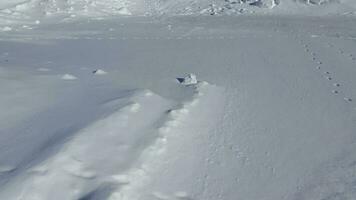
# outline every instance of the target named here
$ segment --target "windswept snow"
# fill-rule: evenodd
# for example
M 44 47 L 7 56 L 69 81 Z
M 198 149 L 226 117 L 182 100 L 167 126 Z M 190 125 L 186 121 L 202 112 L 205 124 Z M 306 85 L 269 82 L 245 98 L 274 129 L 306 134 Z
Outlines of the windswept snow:
M 355 3 L 351 0 L 330 1 L 254 0 L 199 1 L 83 0 L 75 1 L 49 0 L 0 1 L 0 200 L 152 200 L 261 200 L 351 200 L 355 199 L 356 175 L 356 136 L 356 38 Z

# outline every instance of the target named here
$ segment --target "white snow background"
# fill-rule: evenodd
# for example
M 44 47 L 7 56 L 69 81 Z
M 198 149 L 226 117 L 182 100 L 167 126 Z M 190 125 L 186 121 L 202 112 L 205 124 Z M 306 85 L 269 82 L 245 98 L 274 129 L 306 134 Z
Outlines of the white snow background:
M 233 0 L 101 0 L 0 0 L 0 200 L 280 200 L 356 200 L 356 3 L 352 0 L 312 0 L 308 1 L 278 0 L 245 1 Z

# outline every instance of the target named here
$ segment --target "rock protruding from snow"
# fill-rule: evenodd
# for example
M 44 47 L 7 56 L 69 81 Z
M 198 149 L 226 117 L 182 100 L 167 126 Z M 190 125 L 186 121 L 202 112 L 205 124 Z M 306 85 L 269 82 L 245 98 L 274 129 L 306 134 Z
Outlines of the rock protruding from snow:
M 186 86 L 190 85 L 194 85 L 198 83 L 197 79 L 195 74 L 189 74 L 189 75 L 183 78 L 177 78 L 177 79 L 182 85 L 186 85 Z
M 96 69 L 98 70 L 94 70 L 93 73 L 93 74 L 98 75 L 106 75 L 107 73 L 107 72 L 101 69 Z

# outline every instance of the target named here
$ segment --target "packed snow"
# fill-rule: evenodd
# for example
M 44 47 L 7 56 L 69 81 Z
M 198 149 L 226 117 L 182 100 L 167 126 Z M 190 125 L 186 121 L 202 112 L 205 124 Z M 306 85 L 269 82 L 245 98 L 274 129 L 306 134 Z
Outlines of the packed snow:
M 356 3 L 352 0 L 171 0 L 164 1 L 127 0 L 0 0 L 0 199 L 10 200 L 237 200 L 351 200 L 356 199 L 356 21 Z

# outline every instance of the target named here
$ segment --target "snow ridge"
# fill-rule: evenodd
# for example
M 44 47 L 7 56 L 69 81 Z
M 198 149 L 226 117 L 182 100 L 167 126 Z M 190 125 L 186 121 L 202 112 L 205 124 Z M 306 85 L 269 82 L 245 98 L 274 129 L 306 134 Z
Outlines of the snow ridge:
M 129 170 L 126 174 L 120 177 L 124 177 L 128 184 L 124 186 L 117 191 L 113 193 L 109 199 L 112 200 L 137 200 L 142 199 L 142 192 L 139 191 L 143 190 L 149 183 L 151 178 L 150 174 L 155 172 L 161 165 L 162 160 L 158 157 L 166 152 L 167 146 L 171 142 L 168 138 L 169 134 L 171 134 L 172 130 L 179 129 L 180 125 L 186 121 L 190 111 L 199 104 L 199 102 L 204 95 L 203 91 L 210 90 L 215 87 L 203 81 L 195 84 L 190 84 L 185 87 L 191 87 L 194 91 L 194 94 L 192 98 L 183 103 L 178 105 L 172 109 L 168 109 L 165 113 L 164 119 L 162 124 L 158 128 L 158 137 L 154 141 L 152 145 L 145 149 L 141 155 L 136 167 Z M 153 195 L 160 199 L 160 193 L 153 193 Z
M 110 115 L 97 120 L 90 125 L 75 133 L 62 144 L 56 144 L 62 147 L 58 152 L 37 164 L 18 170 L 10 166 L 1 166 L 0 173 L 8 174 L 15 170 L 14 176 L 1 190 L 0 199 L 32 200 L 61 199 L 75 200 L 82 199 L 109 199 L 113 200 L 140 199 L 140 190 L 149 184 L 152 179 L 152 173 L 160 166 L 162 161 L 159 156 L 165 153 L 169 141 L 167 137 L 174 130 L 179 131 L 180 124 L 187 120 L 192 120 L 187 118 L 190 111 L 196 109 L 205 92 L 213 93 L 216 87 L 205 82 L 198 82 L 194 84 L 182 85 L 187 90 L 192 90 L 194 94 L 181 103 L 174 103 L 148 90 L 141 90 L 128 94 L 128 96 L 103 102 L 104 107 L 123 105 Z M 176 196 L 185 196 L 184 192 L 179 192 Z M 17 188 L 17 193 L 11 188 Z M 62 141 L 57 139 L 57 143 Z

